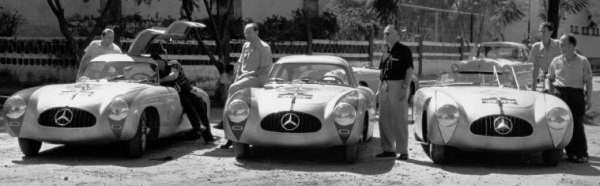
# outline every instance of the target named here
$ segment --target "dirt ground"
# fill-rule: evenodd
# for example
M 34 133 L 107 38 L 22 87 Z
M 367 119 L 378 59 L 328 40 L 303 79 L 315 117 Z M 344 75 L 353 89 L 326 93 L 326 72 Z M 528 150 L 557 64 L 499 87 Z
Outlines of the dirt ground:
M 217 144 L 205 144 L 201 141 L 184 141 L 176 139 L 168 139 L 152 143 L 146 155 L 139 159 L 127 159 L 120 151 L 119 146 L 112 145 L 102 146 L 70 146 L 43 144 L 41 154 L 34 157 L 24 157 L 20 151 L 16 140 L 0 129 L 0 185 L 600 185 L 600 124 L 600 117 L 593 117 L 600 113 L 600 92 L 595 90 L 595 105 L 588 115 L 593 120 L 586 127 L 590 158 L 590 162 L 586 164 L 579 164 L 563 161 L 556 167 L 547 167 L 542 164 L 540 154 L 494 154 L 462 152 L 457 154 L 455 161 L 447 165 L 435 165 L 425 154 L 420 146 L 411 135 L 409 145 L 410 160 L 406 161 L 373 158 L 379 151 L 379 133 L 375 132 L 375 138 L 362 147 L 358 164 L 349 164 L 342 162 L 339 149 L 319 149 L 321 150 L 251 148 L 251 157 L 247 160 L 239 161 L 234 158 L 232 149 L 219 149 Z M 213 108 L 211 119 L 212 124 L 218 122 L 222 108 Z M 217 137 L 223 137 L 223 130 L 213 130 Z M 595 80 L 595 87 L 600 88 L 600 79 Z

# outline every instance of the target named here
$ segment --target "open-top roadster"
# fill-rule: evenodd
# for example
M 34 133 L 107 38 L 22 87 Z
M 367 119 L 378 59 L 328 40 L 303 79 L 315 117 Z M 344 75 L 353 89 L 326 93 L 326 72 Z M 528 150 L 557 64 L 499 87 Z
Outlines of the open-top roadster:
M 454 73 L 442 75 L 435 86 L 418 89 L 415 95 L 413 108 L 414 112 L 413 116 L 415 124 L 414 133 L 416 140 L 422 142 L 425 151 L 436 164 L 443 163 L 450 157 L 448 148 L 452 147 L 464 150 L 477 151 L 524 152 L 542 152 L 543 162 L 548 165 L 556 165 L 561 160 L 563 148 L 569 143 L 572 135 L 573 122 L 571 112 L 566 104 L 561 100 L 553 95 L 524 90 L 525 86 L 522 82 L 519 82 L 513 68 L 498 69 L 494 66 L 490 66 L 491 70 L 478 71 L 455 71 Z

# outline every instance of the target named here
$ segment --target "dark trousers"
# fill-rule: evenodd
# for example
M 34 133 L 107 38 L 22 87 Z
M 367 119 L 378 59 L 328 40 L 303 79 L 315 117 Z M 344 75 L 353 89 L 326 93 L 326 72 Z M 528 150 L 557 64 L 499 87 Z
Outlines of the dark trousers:
M 194 94 L 189 91 L 181 91 L 179 94 L 181 104 L 185 113 L 190 121 L 192 128 L 196 130 L 200 129 L 200 125 L 205 126 L 206 130 L 202 132 L 202 138 L 206 141 L 214 141 L 213 136 L 210 128 L 209 121 L 207 114 L 207 110 L 206 105 L 202 98 Z
M 564 101 L 569 107 L 572 113 L 573 117 L 573 133 L 572 138 L 570 142 L 565 149 L 568 155 L 584 156 L 588 157 L 587 148 L 587 142 L 583 122 L 583 118 L 585 114 L 585 107 L 586 103 L 583 89 L 579 89 L 566 87 L 555 87 L 553 94 L 558 97 Z

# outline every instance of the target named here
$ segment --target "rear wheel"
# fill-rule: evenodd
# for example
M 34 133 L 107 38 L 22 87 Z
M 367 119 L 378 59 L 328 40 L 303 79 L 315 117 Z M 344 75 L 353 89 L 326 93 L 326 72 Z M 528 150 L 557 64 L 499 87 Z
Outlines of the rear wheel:
M 249 155 L 250 150 L 249 148 L 249 144 L 246 144 L 237 142 L 233 142 L 233 148 L 236 159 L 244 159 L 248 157 Z
M 429 155 L 432 160 L 434 164 L 442 164 L 447 162 L 447 149 L 444 145 L 429 144 Z
M 344 146 L 344 160 L 349 163 L 353 163 L 357 162 L 359 155 L 359 143 L 354 143 L 356 144 L 352 144 Z
M 544 151 L 542 153 L 542 159 L 544 164 L 548 166 L 557 166 L 559 161 L 561 160 L 562 156 L 563 149 L 562 148 L 560 149 L 556 149 Z
M 140 118 L 137 131 L 136 134 L 133 139 L 127 141 L 127 154 L 129 157 L 136 158 L 142 157 L 147 148 L 148 126 L 147 128 L 148 120 L 147 112 L 145 111 L 141 114 Z
M 39 154 L 39 149 L 40 151 L 42 143 L 43 142 L 25 138 L 18 138 L 18 140 L 19 146 L 22 152 L 25 156 L 33 156 Z

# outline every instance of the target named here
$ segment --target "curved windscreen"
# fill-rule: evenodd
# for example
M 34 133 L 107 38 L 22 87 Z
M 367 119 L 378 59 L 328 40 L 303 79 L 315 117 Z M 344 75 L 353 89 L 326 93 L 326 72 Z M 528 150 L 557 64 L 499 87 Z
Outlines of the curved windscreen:
M 332 85 L 351 86 L 351 83 L 348 72 L 344 66 L 333 64 L 300 63 L 279 63 L 274 65 L 270 75 L 267 83 L 289 83 L 294 80 L 299 80 L 304 83 L 311 84 L 325 84 Z
M 528 55 L 527 51 L 517 47 L 503 46 L 479 46 L 476 51 L 476 57 L 497 58 L 519 60 L 519 61 L 524 60 L 528 57 Z
M 113 62 L 93 61 L 88 64 L 79 81 L 87 81 L 91 80 L 102 81 L 123 81 L 127 82 L 150 83 L 156 83 L 158 79 L 157 75 L 156 66 L 152 64 L 148 63 L 130 62 Z
M 500 72 L 496 73 L 492 72 L 455 72 L 453 73 L 442 74 L 436 82 L 435 86 L 477 86 L 496 87 L 509 88 L 522 89 L 526 89 L 526 85 L 522 84 L 519 84 L 519 82 L 511 72 Z

